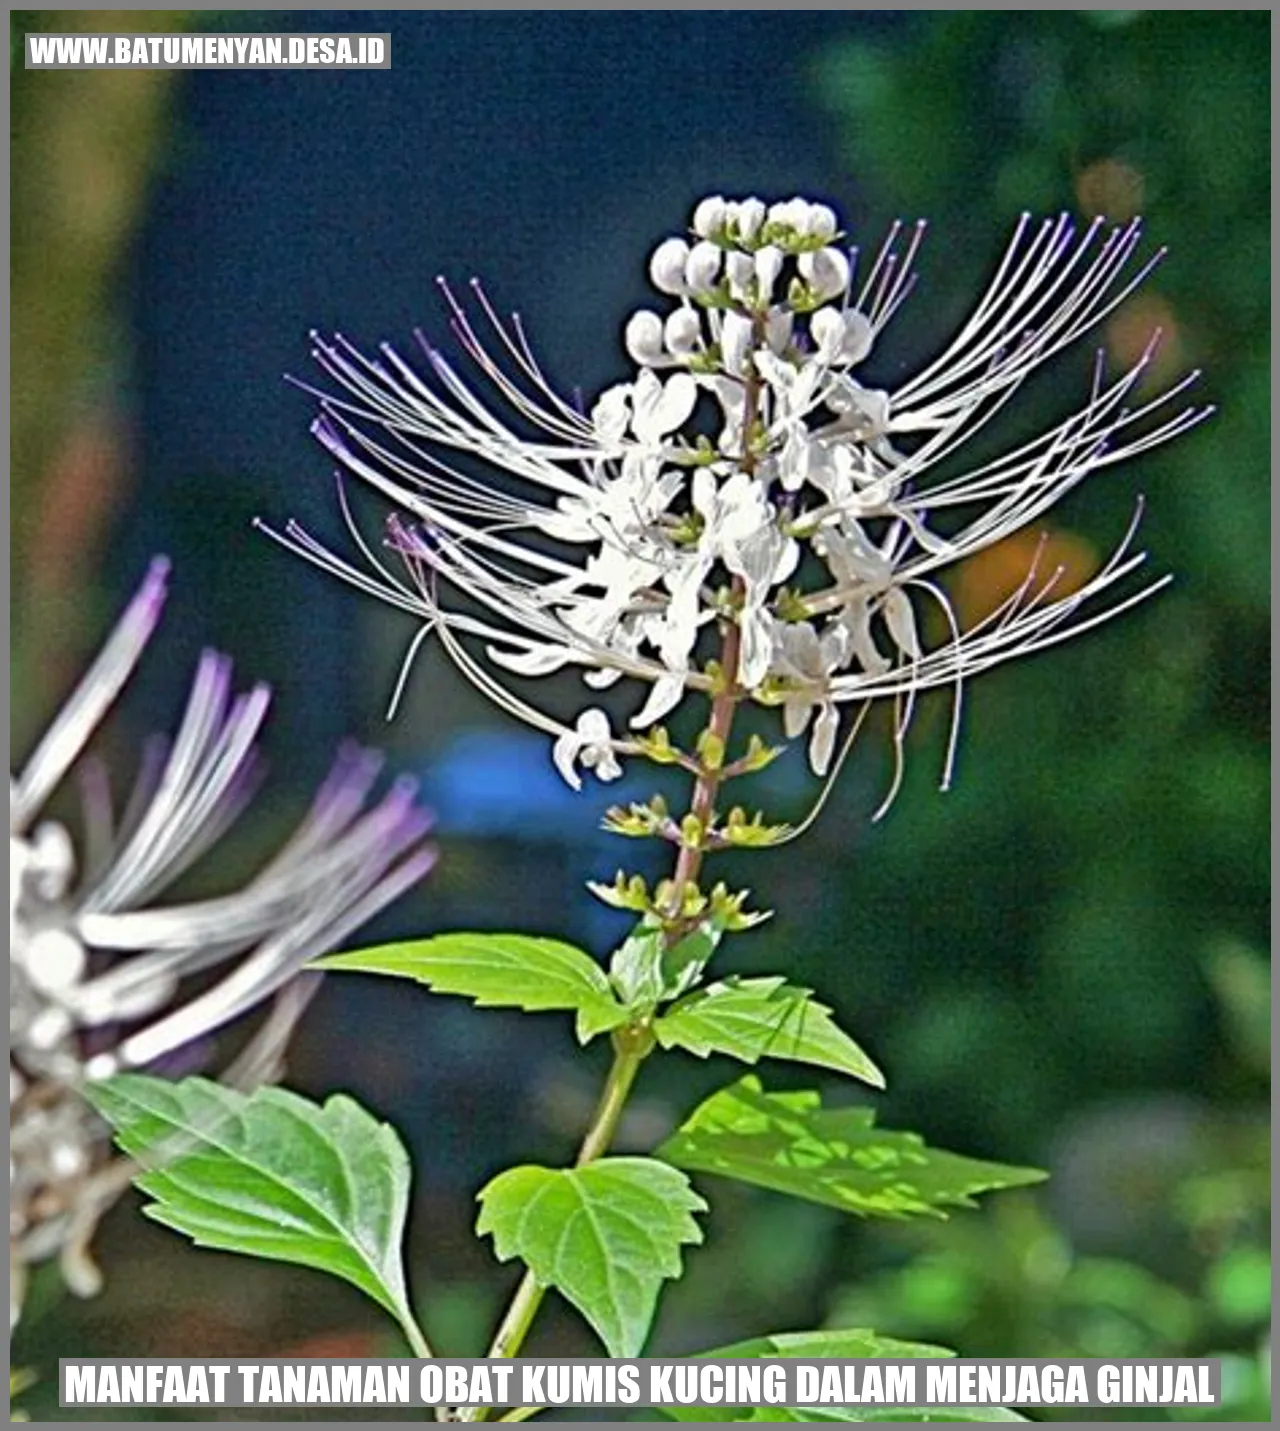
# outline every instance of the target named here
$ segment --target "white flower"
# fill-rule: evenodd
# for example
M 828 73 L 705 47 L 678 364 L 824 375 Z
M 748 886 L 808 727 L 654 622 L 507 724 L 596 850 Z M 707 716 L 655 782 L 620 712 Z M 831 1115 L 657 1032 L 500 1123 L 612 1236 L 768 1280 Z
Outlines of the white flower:
M 764 203 L 755 197 L 727 205 L 727 220 L 740 242 L 749 243 L 756 237 L 765 219 L 767 211 Z
M 376 804 L 367 804 L 381 761 L 368 751 L 345 750 L 293 836 L 242 890 L 189 903 L 157 902 L 162 892 L 216 842 L 247 803 L 259 775 L 255 739 L 270 702 L 265 685 L 233 697 L 229 662 L 212 652 L 200 658 L 184 717 L 171 744 L 152 744 L 121 821 L 115 818 L 104 772 L 84 766 L 85 839 L 79 849 L 63 824 L 39 817 L 49 796 L 67 774 L 139 661 L 164 603 L 168 563 L 157 561 L 94 662 L 11 785 L 10 835 L 11 1137 L 12 1239 L 19 1267 L 64 1247 L 71 1283 L 87 1291 L 94 1280 L 81 1246 L 98 1215 L 123 1187 L 118 1177 L 99 1178 L 106 1147 L 105 1131 L 75 1091 L 82 1082 L 163 1061 L 275 996 L 277 1005 L 233 1077 L 258 1081 L 272 1073 L 285 1037 L 309 995 L 310 976 L 297 982 L 305 963 L 340 942 L 428 871 L 434 855 L 424 842 L 429 820 L 415 802 L 414 783 L 401 781 Z
M 711 196 L 701 201 L 694 210 L 691 225 L 694 232 L 702 238 L 709 238 L 723 227 L 726 217 L 726 202 L 721 196 Z
M 705 240 L 694 245 L 690 251 L 685 266 L 685 283 L 690 295 L 706 295 L 713 289 L 718 279 L 723 253 L 717 244 Z
M 624 334 L 624 343 L 628 354 L 636 363 L 656 366 L 662 363 L 665 357 L 664 340 L 664 324 L 661 316 L 649 310 L 638 310 L 628 321 Z
M 629 321 L 626 347 L 640 369 L 584 414 L 549 384 L 517 320 L 503 322 L 477 286 L 478 320 L 445 288 L 454 331 L 488 391 L 483 394 L 430 346 L 422 373 L 387 347 L 370 359 L 342 339 L 316 340 L 316 357 L 336 390 L 321 393 L 317 435 L 345 470 L 382 494 L 404 515 L 390 530 L 391 563 L 376 555 L 350 524 L 367 568 L 333 554 L 292 523 L 273 536 L 354 585 L 416 615 L 484 692 L 558 741 L 558 750 L 628 752 L 627 741 L 590 742 L 497 679 L 495 668 L 533 677 L 574 664 L 594 687 L 625 677 L 649 686 L 632 726 L 656 721 L 688 692 L 711 689 L 705 661 L 720 655 L 725 629 L 736 624 L 735 696 L 782 706 L 789 727 L 817 712 L 812 763 L 825 770 L 842 710 L 886 698 L 898 707 L 898 752 L 918 694 L 941 684 L 958 696 L 967 677 L 1080 632 L 1156 588 L 1116 593 L 1144 559 L 1130 551 L 1133 530 L 1088 582 L 1067 592 L 1053 573 L 1035 570 L 997 613 L 962 632 L 941 581 L 950 567 L 1039 521 L 1080 482 L 1191 428 L 1208 410 L 1176 405 L 1194 373 L 1155 397 L 1137 395 L 1151 368 L 1155 342 L 1127 371 L 1108 377 L 1098 361 L 1078 409 L 1003 452 L 989 441 L 992 421 L 1035 371 L 1103 322 L 1144 279 L 1155 261 L 1136 262 L 1140 225 L 1076 227 L 1068 217 L 1019 223 L 987 291 L 934 359 L 892 384 L 870 377 L 888 325 L 913 288 L 924 228 L 896 226 L 862 273 L 857 250 L 843 250 L 832 210 L 796 197 L 776 204 L 711 196 L 694 209 L 691 237 L 663 240 L 649 262 L 656 287 L 675 302 Z M 930 647 L 921 606 L 934 606 L 946 635 Z M 821 659 L 795 646 L 794 623 L 811 628 Z M 971 437 L 982 431 L 985 455 L 967 461 Z
M 839 726 L 838 709 L 831 693 L 830 680 L 833 673 L 848 662 L 849 635 L 843 626 L 835 623 L 820 635 L 810 622 L 783 625 L 777 633 L 775 673 L 788 683 L 783 705 L 784 731 L 788 738 L 795 738 L 804 732 L 816 711 L 809 751 L 810 763 L 816 774 L 825 775 L 830 767 Z
M 839 249 L 829 248 L 803 252 L 797 257 L 797 269 L 801 278 L 807 282 L 819 301 L 826 301 L 840 297 L 847 291 L 851 276 L 851 267 L 848 259 Z
M 574 731 L 566 731 L 556 739 L 553 753 L 554 763 L 565 781 L 575 789 L 580 789 L 582 783 L 575 767 L 579 763 L 586 769 L 593 770 L 602 781 L 617 779 L 623 773 L 613 751 L 612 735 L 607 715 L 598 708 L 591 708 L 580 714 Z

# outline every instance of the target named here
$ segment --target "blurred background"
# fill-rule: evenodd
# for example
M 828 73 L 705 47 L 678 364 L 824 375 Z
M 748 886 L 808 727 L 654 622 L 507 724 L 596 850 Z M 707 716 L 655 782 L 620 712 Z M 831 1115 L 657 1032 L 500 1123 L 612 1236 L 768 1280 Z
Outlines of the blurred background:
M 1228 1421 L 1267 1419 L 1268 1245 L 1269 13 L 1260 11 L 1050 11 L 1046 12 L 12 11 L 12 568 L 15 756 L 20 760 L 156 551 L 175 559 L 167 619 L 106 741 L 120 753 L 172 719 L 198 649 L 212 643 L 275 686 L 272 788 L 294 796 L 245 820 L 244 867 L 294 818 L 344 735 L 379 744 L 424 779 L 439 816 L 440 866 L 362 941 L 468 926 L 564 934 L 604 954 L 621 928 L 582 888 L 633 854 L 596 831 L 619 786 L 572 796 L 551 772 L 546 744 L 491 712 L 433 652 L 420 658 L 395 723 L 383 714 L 412 626 L 288 556 L 249 528 L 255 514 L 340 534 L 328 461 L 307 435 L 311 406 L 284 375 L 309 376 L 308 329 L 337 328 L 366 345 L 443 327 L 433 278 L 481 274 L 499 307 L 519 309 L 555 381 L 590 393 L 624 375 L 619 325 L 644 294 L 645 255 L 707 192 L 826 198 L 872 246 L 895 217 L 931 222 L 918 288 L 870 366 L 885 385 L 940 345 L 977 295 L 1021 210 L 1145 217 L 1169 260 L 1099 336 L 1118 363 L 1164 328 L 1163 377 L 1198 366 L 1218 415 L 1188 438 L 1104 476 L 1054 517 L 1052 551 L 1082 573 L 1113 546 L 1143 492 L 1145 542 L 1172 589 L 1086 639 L 971 686 L 955 791 L 938 794 L 947 709 L 926 707 L 913 733 L 906 786 L 886 820 L 868 823 L 888 779 L 882 741 L 866 738 L 802 854 L 759 855 L 736 871 L 779 916 L 728 948 L 731 965 L 814 985 L 889 1074 L 879 1118 L 959 1151 L 1050 1168 L 1048 1185 L 925 1228 L 869 1224 L 736 1185 L 705 1183 L 716 1213 L 686 1281 L 664 1297 L 653 1351 L 686 1351 L 763 1331 L 839 1324 L 946 1343 L 969 1355 L 1224 1355 Z M 454 1355 L 478 1354 L 513 1276 L 470 1238 L 474 1189 L 502 1165 L 567 1156 L 594 1099 L 599 1056 L 577 1054 L 567 1020 L 508 1016 L 358 978 L 331 978 L 295 1041 L 291 1082 L 312 1094 L 345 1087 L 399 1126 L 420 1168 L 410 1250 L 432 1340 Z M 40 1377 L 21 1404 L 55 1420 L 58 1355 L 378 1355 L 396 1348 L 359 1294 L 307 1272 L 197 1251 L 143 1220 L 127 1198 L 99 1237 L 106 1292 L 85 1304 L 38 1277 L 12 1355 Z M 22 72 L 27 29 L 181 29 L 390 31 L 392 70 L 346 74 Z M 647 1068 L 622 1144 L 646 1148 L 738 1067 L 670 1056 Z M 1007 593 L 1029 554 L 1015 542 L 959 571 L 952 598 L 971 620 Z M 799 749 L 775 766 L 760 797 L 775 815 L 798 814 L 812 794 Z M 586 1330 L 552 1300 L 529 1351 L 595 1354 Z M 1083 346 L 1030 403 L 1059 414 L 1085 392 L 1093 353 Z M 773 1084 L 814 1085 L 777 1067 Z M 639 771 L 621 795 L 651 793 Z

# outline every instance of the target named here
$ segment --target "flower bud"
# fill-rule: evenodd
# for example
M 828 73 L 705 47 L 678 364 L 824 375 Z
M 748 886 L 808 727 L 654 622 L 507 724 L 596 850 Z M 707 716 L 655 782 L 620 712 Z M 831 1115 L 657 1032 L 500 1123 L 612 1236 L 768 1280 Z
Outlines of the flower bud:
M 731 297 L 740 302 L 745 302 L 749 294 L 749 288 L 755 276 L 755 266 L 751 255 L 740 252 L 730 252 L 725 255 L 725 270 Z
M 692 229 L 700 238 L 708 239 L 723 229 L 726 219 L 727 206 L 723 197 L 717 195 L 705 198 L 696 206 L 692 218 Z
M 751 242 L 759 231 L 765 219 L 766 209 L 762 201 L 756 198 L 749 198 L 730 206 L 731 216 L 736 222 L 737 233 L 740 240 L 744 242 Z
M 794 322 L 794 315 L 786 308 L 776 307 L 771 309 L 766 319 L 766 340 L 770 350 L 780 356 L 785 353 L 791 341 Z
M 767 245 L 755 252 L 754 269 L 758 287 L 758 298 L 761 305 L 767 305 L 771 300 L 774 284 L 781 270 L 784 256 L 781 249 L 774 245 Z
M 804 200 L 797 197 L 787 201 L 775 203 L 768 209 L 768 219 L 770 224 L 794 229 L 801 234 L 805 232 L 808 218 L 809 204 Z
M 798 260 L 798 268 L 801 275 L 811 287 L 818 302 L 840 297 L 847 289 L 852 274 L 848 258 L 839 250 L 830 247 L 801 254 Z
M 724 369 L 733 376 L 742 377 L 752 348 L 752 321 L 739 313 L 729 312 L 724 315 L 721 334 L 721 348 Z
M 663 326 L 662 335 L 667 349 L 674 355 L 685 357 L 692 355 L 701 348 L 703 335 L 700 317 L 692 308 L 681 307 L 671 313 Z
M 827 241 L 837 233 L 838 225 L 835 213 L 828 206 L 821 204 L 811 204 L 803 229 L 808 237 Z
M 658 291 L 678 297 L 685 292 L 684 271 L 690 249 L 684 240 L 674 237 L 661 242 L 651 256 L 649 267 L 650 280 Z
M 641 309 L 632 314 L 624 329 L 624 342 L 626 350 L 631 359 L 641 365 L 654 365 L 662 361 L 665 355 L 663 340 L 663 322 L 658 314 L 650 310 Z
M 704 240 L 692 246 L 685 264 L 684 274 L 687 290 L 692 293 L 703 294 L 710 292 L 714 287 L 718 278 L 721 259 L 721 249 L 711 241 Z

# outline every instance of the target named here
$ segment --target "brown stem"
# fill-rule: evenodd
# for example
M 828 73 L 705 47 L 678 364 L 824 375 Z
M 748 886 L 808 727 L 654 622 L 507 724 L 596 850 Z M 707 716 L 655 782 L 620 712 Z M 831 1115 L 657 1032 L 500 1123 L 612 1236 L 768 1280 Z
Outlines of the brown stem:
M 741 654 L 741 627 L 730 621 L 724 627 L 720 660 L 722 683 L 712 702 L 706 733 L 717 741 L 721 751 L 726 750 L 736 708 L 743 695 L 737 681 Z M 696 883 L 705 852 L 704 843 L 681 847 L 673 879 L 673 886 L 669 911 L 668 943 L 674 943 L 685 931 L 680 915 L 685 889 Z M 752 432 L 759 418 L 761 395 L 761 380 L 752 366 L 744 377 L 741 471 L 754 475 L 758 457 L 752 449 Z M 697 819 L 699 829 L 705 833 L 712 822 L 717 794 L 726 776 L 722 764 L 710 769 L 704 762 L 696 776 L 689 812 Z M 745 580 L 734 575 L 731 588 L 731 600 L 740 603 L 746 596 Z M 753 323 L 757 343 L 765 340 L 765 317 L 756 314 Z

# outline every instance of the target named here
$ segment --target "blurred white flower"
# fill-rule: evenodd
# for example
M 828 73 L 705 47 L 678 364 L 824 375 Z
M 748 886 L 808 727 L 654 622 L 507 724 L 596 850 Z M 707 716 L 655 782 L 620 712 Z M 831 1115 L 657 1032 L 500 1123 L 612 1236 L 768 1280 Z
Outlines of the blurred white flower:
M 309 960 L 335 946 L 431 868 L 427 815 L 416 803 L 414 782 L 401 780 L 375 804 L 367 800 L 382 763 L 373 752 L 344 749 L 304 820 L 273 858 L 237 892 L 188 903 L 157 903 L 158 896 L 218 841 L 251 798 L 259 776 L 255 738 L 268 710 L 269 692 L 263 685 L 233 697 L 230 663 L 213 652 L 200 657 L 183 719 L 173 740 L 150 743 L 131 796 L 117 819 L 103 771 L 87 762 L 81 769 L 85 833 L 79 850 L 63 824 L 39 816 L 137 665 L 158 620 L 165 597 L 167 562 L 158 559 L 92 665 L 10 786 L 11 1259 L 18 1310 L 25 1265 L 59 1251 L 72 1289 L 95 1291 L 98 1276 L 83 1249 L 97 1219 L 129 1180 L 107 1158 L 107 1133 L 77 1091 L 81 1083 L 177 1056 L 190 1064 L 209 1034 L 275 996 L 276 1007 L 224 1077 L 244 1085 L 276 1076 L 282 1047 L 316 980 L 299 972 Z
M 1002 454 L 965 462 L 966 446 L 1012 400 L 1030 375 L 1108 317 L 1146 277 L 1161 255 L 1137 263 L 1140 224 L 1077 226 L 1067 217 L 1019 222 L 991 283 L 955 336 L 916 374 L 882 389 L 861 374 L 911 288 L 925 227 L 894 227 L 860 280 L 858 250 L 841 248 L 836 218 L 827 205 L 709 197 L 695 207 L 690 240 L 669 237 L 656 247 L 648 270 L 669 311 L 641 310 L 627 322 L 625 348 L 639 370 L 584 411 L 555 393 L 515 319 L 505 323 L 473 284 L 487 339 L 446 286 L 454 333 L 480 378 L 474 385 L 424 340 L 425 375 L 385 345 L 371 358 L 340 337 L 315 339 L 315 357 L 338 391 L 321 392 L 316 434 L 338 463 L 396 506 L 386 562 L 361 538 L 343 497 L 343 510 L 365 566 L 333 553 L 293 522 L 270 535 L 356 586 L 416 615 L 488 694 L 571 750 L 578 731 L 517 694 L 499 671 L 535 678 L 574 665 L 597 687 L 626 675 L 651 687 L 631 725 L 649 726 L 691 690 L 712 689 L 721 633 L 736 629 L 730 677 L 740 698 L 783 707 L 792 736 L 819 717 L 809 750 L 815 771 L 829 768 L 843 708 L 886 698 L 895 704 L 898 755 L 917 695 L 934 686 L 952 687 L 956 722 L 965 678 L 1089 628 L 1157 588 L 1117 590 L 1142 562 L 1129 533 L 1091 578 L 1074 587 L 1034 565 L 1017 591 L 979 625 L 962 631 L 939 575 L 1039 520 L 1083 479 L 1188 430 L 1209 411 L 1176 403 L 1196 374 L 1153 397 L 1139 391 L 1151 372 L 1156 339 L 1129 370 L 1108 378 L 1099 355 L 1080 409 Z M 920 608 L 934 605 L 946 638 L 928 647 Z

